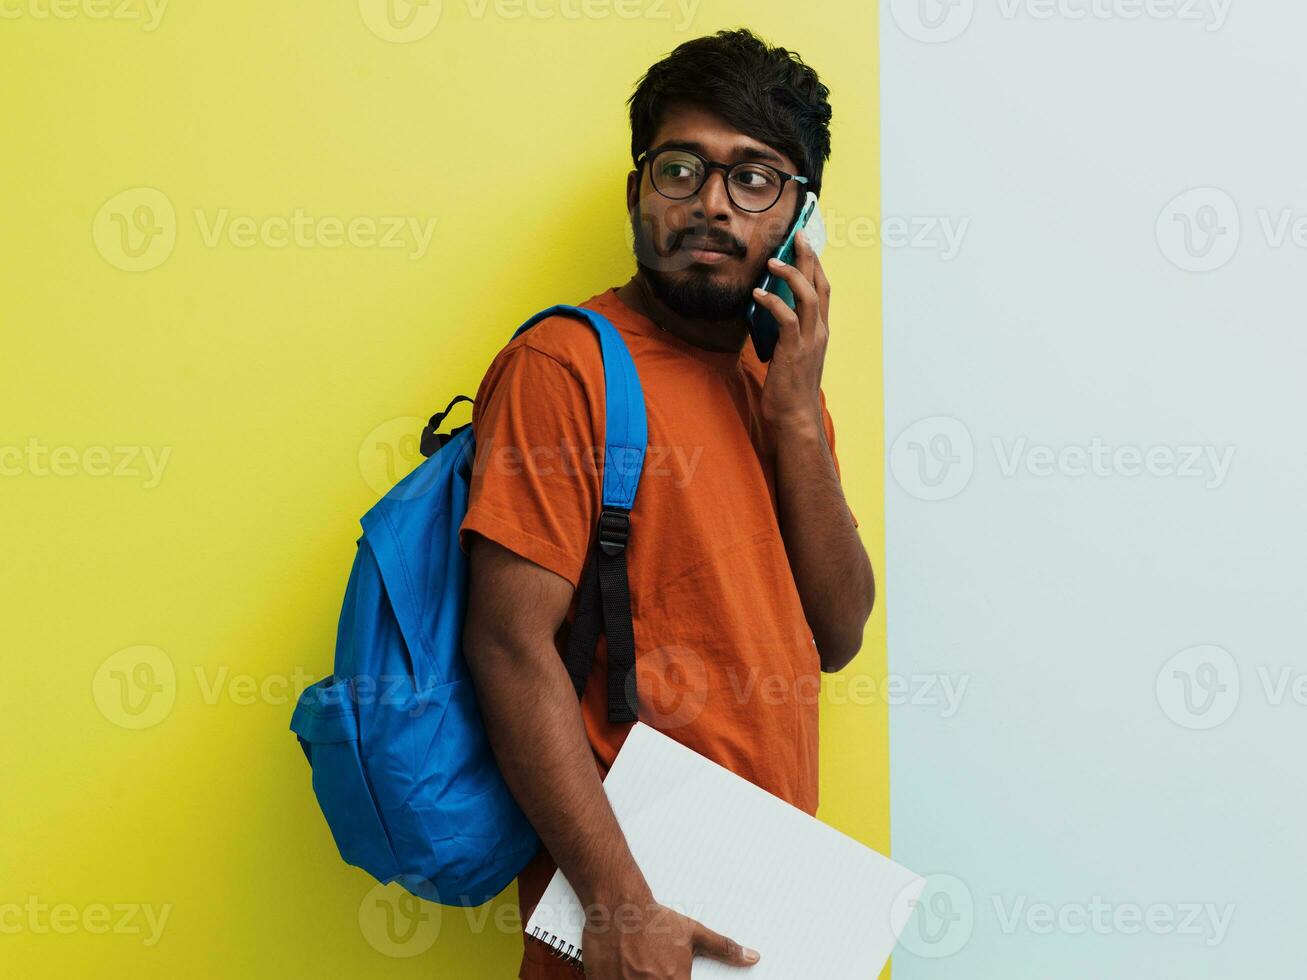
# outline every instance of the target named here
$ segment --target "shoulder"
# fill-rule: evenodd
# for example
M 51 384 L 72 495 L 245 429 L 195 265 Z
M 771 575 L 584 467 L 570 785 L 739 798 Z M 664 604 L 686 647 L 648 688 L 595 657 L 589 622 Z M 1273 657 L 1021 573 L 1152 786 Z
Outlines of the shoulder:
M 500 357 L 516 355 L 532 362 L 551 361 L 586 386 L 603 379 L 603 362 L 597 337 L 593 328 L 581 318 L 564 314 L 548 316 L 511 340 L 501 353 Z

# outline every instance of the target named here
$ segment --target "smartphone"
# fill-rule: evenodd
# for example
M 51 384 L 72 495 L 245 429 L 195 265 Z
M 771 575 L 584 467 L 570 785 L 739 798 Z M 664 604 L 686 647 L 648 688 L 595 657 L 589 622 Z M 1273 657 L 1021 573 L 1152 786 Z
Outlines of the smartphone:
M 820 256 L 826 241 L 826 232 L 815 193 L 808 192 L 797 217 L 782 243 L 773 254 L 788 265 L 793 263 L 795 248 L 795 236 L 799 230 L 803 230 L 816 254 Z M 755 301 L 750 304 L 748 316 L 752 341 L 759 360 L 766 362 L 771 359 L 779 336 L 779 326 L 769 310 Z M 792 309 L 797 305 L 789 285 L 766 268 L 758 287 L 779 297 Z

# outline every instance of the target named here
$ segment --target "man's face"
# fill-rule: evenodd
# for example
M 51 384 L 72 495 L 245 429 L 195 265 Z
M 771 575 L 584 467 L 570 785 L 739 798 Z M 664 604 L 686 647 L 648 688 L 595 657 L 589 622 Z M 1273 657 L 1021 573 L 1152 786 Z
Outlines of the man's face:
M 784 238 L 796 214 L 804 186 L 794 180 L 785 182 L 779 201 L 767 211 L 749 212 L 736 207 L 727 194 L 724 172 L 713 168 L 697 194 L 682 200 L 672 200 L 659 193 L 651 183 L 649 160 L 629 177 L 627 196 L 634 238 L 633 248 L 637 264 L 661 301 L 685 319 L 724 320 L 745 317 L 752 298 L 751 291 L 763 276 L 766 260 Z M 694 106 L 670 106 L 651 144 L 654 148 L 670 143 L 685 143 L 709 160 L 729 165 L 745 159 L 765 163 L 787 173 L 798 173 L 795 161 L 777 150 L 739 132 L 714 114 Z

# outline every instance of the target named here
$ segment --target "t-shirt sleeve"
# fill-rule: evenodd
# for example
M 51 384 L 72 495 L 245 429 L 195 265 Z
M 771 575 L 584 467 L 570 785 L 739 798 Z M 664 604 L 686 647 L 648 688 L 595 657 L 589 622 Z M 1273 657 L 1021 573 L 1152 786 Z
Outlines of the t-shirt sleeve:
M 827 408 L 824 390 L 819 388 L 819 392 L 823 421 L 827 442 L 830 449 L 837 476 L 840 480 L 842 485 L 842 477 L 838 457 L 836 453 L 835 436 L 833 420 Z M 851 518 L 855 526 L 859 526 L 857 519 L 849 507 Z
M 520 345 L 502 351 L 489 368 L 477 394 L 473 422 L 476 445 L 467 511 L 459 531 L 460 548 L 467 552 L 470 532 L 477 532 L 578 586 L 599 511 L 600 488 L 590 399 L 582 382 L 566 365 L 536 348 Z

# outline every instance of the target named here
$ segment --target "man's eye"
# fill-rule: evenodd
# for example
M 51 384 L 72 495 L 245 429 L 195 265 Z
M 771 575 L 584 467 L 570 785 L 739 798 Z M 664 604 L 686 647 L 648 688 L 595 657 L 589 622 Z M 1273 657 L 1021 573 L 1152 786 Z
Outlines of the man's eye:
M 748 188 L 760 188 L 772 184 L 774 180 L 769 172 L 753 169 L 742 169 L 736 171 L 734 177 L 736 182 Z

